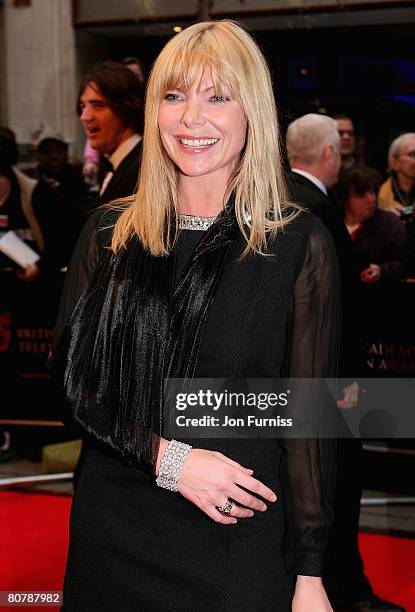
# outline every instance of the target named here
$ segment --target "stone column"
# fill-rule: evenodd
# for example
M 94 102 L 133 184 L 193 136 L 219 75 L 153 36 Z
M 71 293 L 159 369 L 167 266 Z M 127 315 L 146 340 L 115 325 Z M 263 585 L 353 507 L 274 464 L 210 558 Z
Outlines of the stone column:
M 36 133 L 43 125 L 50 129 L 59 131 L 70 143 L 74 142 L 76 121 L 75 106 L 76 102 L 75 47 L 75 38 L 72 23 L 72 0 L 28 0 L 20 6 L 13 0 L 3 0 L 2 31 L 4 53 L 3 64 L 4 85 L 3 90 L 2 121 L 15 131 L 18 142 L 22 145 L 31 143 Z

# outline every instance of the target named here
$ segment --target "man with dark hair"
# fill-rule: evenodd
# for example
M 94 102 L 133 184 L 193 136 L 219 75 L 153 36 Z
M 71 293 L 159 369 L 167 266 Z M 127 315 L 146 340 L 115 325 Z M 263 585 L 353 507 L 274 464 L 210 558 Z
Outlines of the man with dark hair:
M 101 173 L 99 205 L 133 195 L 137 184 L 141 154 L 141 135 L 143 123 L 143 104 L 142 87 L 135 74 L 121 63 L 110 61 L 103 61 L 94 65 L 91 71 L 83 80 L 80 86 L 78 101 L 78 112 L 91 146 L 101 154 Z M 111 211 L 99 210 L 89 216 L 80 235 L 79 243 L 85 245 L 81 251 L 88 253 L 78 267 L 79 275 L 85 279 L 89 278 L 98 260 L 103 248 L 96 236 L 97 228 L 97 215 L 101 218 L 105 213 L 109 219 Z M 74 290 L 71 283 L 76 286 L 79 280 L 70 275 L 71 282 L 65 281 L 62 299 L 65 303 L 65 296 Z
M 137 183 L 141 146 L 141 136 L 143 121 L 143 93 L 141 84 L 134 73 L 122 64 L 111 61 L 104 61 L 96 64 L 81 83 L 78 100 L 78 113 L 91 147 L 100 153 L 103 164 L 100 183 L 100 203 L 131 195 L 134 191 Z

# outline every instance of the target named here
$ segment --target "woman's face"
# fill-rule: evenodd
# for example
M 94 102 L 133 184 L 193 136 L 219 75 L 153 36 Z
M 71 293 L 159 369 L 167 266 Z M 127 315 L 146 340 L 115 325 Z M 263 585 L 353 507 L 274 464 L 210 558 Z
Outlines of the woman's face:
M 182 174 L 189 177 L 200 177 L 205 176 L 217 180 L 223 180 L 225 185 L 239 159 L 245 143 L 247 124 L 244 113 L 239 102 L 232 99 L 229 91 L 223 86 L 222 97 L 216 96 L 210 70 L 205 70 L 187 92 L 176 89 L 167 92 L 159 107 L 158 122 L 161 139 L 168 154 Z
M 374 215 L 376 210 L 376 193 L 372 190 L 367 190 L 364 194 L 360 195 L 353 190 L 351 190 L 347 205 L 348 212 L 352 215 L 357 222 L 362 223 Z

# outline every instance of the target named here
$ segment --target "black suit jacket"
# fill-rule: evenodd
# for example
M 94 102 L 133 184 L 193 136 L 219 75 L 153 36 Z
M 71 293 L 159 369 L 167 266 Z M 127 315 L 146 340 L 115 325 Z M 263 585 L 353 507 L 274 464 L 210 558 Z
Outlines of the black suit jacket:
M 291 172 L 288 176 L 288 185 L 291 198 L 315 215 L 319 217 L 329 230 L 333 238 L 339 262 L 344 291 L 352 290 L 358 287 L 359 282 L 358 269 L 354 246 L 346 227 L 341 213 L 326 195 L 311 181 L 307 178 L 295 172 Z
M 288 186 L 291 199 L 300 204 L 322 220 L 332 235 L 338 257 L 342 286 L 342 348 L 340 358 L 340 375 L 344 377 L 355 376 L 356 372 L 355 362 L 360 333 L 358 325 L 358 307 L 360 283 L 358 263 L 354 245 L 350 237 L 344 222 L 342 212 L 331 201 L 312 181 L 292 171 L 288 176 Z
M 120 198 L 127 197 L 133 194 L 136 189 L 141 158 L 142 145 L 140 141 L 122 161 L 114 173 L 99 201 L 100 205 Z

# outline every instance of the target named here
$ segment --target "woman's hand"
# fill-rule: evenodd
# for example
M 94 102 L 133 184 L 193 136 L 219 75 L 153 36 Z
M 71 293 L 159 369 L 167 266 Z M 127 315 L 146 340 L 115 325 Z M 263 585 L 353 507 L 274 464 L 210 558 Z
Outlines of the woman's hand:
M 333 610 L 323 586 L 321 578 L 310 576 L 297 576 L 296 586 L 292 603 L 292 612 L 333 612 Z
M 264 512 L 267 508 L 266 504 L 257 496 L 273 503 L 277 498 L 274 492 L 257 479 L 253 478 L 253 471 L 240 465 L 219 452 L 193 448 L 185 460 L 178 485 L 178 489 L 181 494 L 216 522 L 224 524 L 237 524 L 237 518 L 245 518 L 252 517 L 255 510 Z M 227 502 L 229 498 L 235 503 L 229 515 L 222 514 L 217 508 Z

